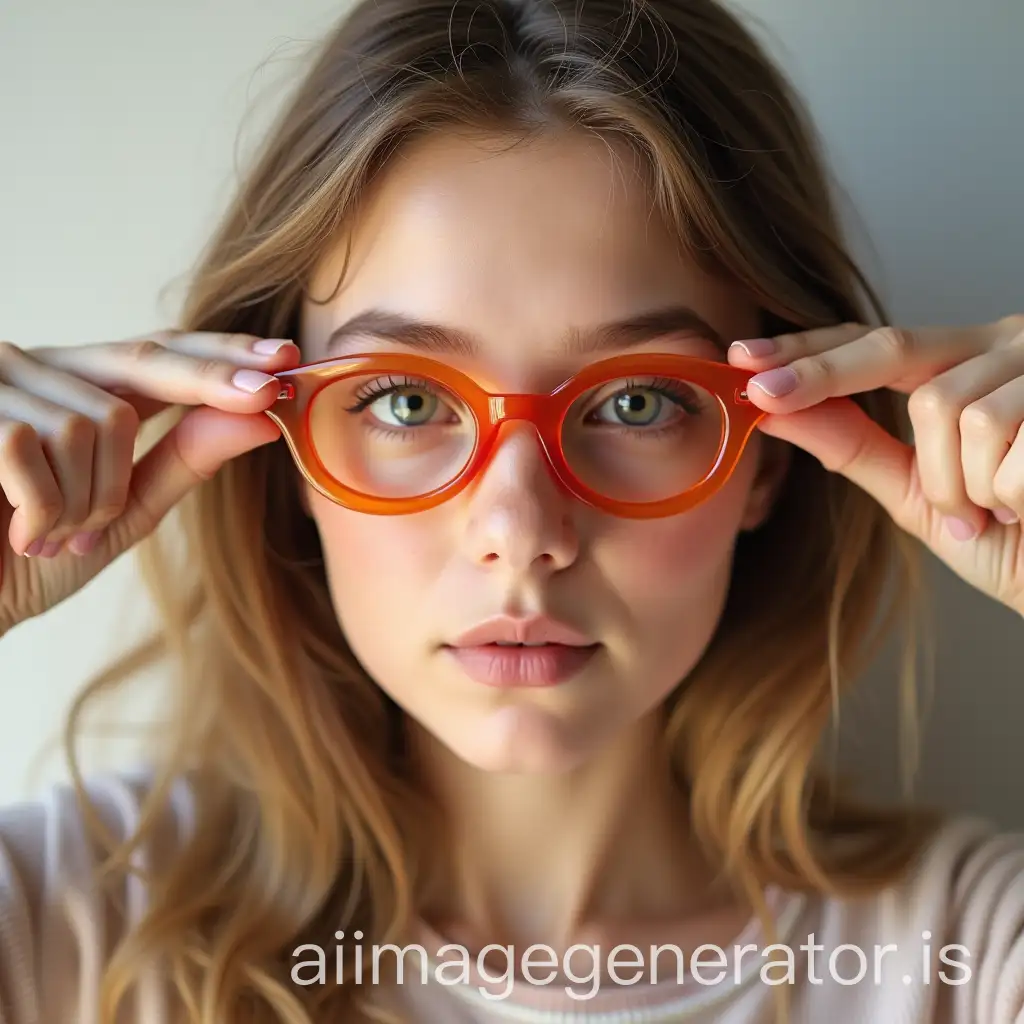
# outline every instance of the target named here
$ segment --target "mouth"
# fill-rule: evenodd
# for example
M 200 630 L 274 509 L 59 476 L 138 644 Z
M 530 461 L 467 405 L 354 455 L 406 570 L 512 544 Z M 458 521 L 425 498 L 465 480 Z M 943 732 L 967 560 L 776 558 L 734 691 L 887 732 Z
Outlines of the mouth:
M 572 679 L 590 662 L 602 645 L 572 626 L 546 615 L 535 615 L 523 618 L 500 615 L 483 621 L 462 634 L 443 648 L 471 679 L 491 687 L 506 688 L 555 686 Z
M 549 642 L 525 643 L 505 641 L 496 641 L 467 646 L 447 646 L 443 648 L 472 680 L 496 688 L 531 688 L 555 686 L 570 681 L 591 661 L 601 647 L 599 643 L 580 645 Z

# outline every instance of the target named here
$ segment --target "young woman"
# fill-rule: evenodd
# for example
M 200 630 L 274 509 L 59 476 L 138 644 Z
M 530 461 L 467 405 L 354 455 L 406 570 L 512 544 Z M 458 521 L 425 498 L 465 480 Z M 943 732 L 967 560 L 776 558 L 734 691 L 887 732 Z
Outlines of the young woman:
M 186 496 L 188 551 L 172 556 L 150 547 L 165 632 L 85 691 L 69 724 L 69 750 L 86 702 L 161 652 L 178 659 L 177 711 L 139 775 L 75 783 L 0 814 L 0 1018 L 2 1022 L 555 1022 L 841 1020 L 1007 1024 L 1024 1019 L 1024 844 L 971 819 L 863 806 L 837 787 L 816 754 L 842 694 L 888 625 L 913 608 L 915 551 L 923 544 L 993 599 L 1024 612 L 1024 317 L 961 330 L 893 328 L 843 246 L 811 134 L 787 85 L 744 29 L 712 0 L 365 0 L 331 36 L 275 129 L 198 269 L 179 328 L 127 341 L 47 349 L 0 348 L 0 484 L 5 495 L 0 634 L 61 601 L 144 537 Z M 179 414 L 163 438 L 133 463 L 139 423 L 172 406 Z

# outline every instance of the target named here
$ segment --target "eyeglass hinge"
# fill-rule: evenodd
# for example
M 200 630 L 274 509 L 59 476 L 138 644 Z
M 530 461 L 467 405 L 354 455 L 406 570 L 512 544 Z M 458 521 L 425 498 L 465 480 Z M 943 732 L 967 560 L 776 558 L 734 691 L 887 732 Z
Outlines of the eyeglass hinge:
M 294 385 L 288 382 L 281 382 L 281 388 L 278 395 L 278 400 L 292 400 L 295 396 L 295 389 Z
M 751 403 L 746 388 L 737 388 L 734 395 L 734 398 L 737 403 L 746 404 Z

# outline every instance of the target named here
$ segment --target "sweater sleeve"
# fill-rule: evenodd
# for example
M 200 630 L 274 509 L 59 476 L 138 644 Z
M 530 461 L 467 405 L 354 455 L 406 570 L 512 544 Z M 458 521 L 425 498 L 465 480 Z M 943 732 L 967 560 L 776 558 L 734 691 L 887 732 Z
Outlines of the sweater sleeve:
M 957 962 L 968 964 L 972 973 L 968 982 L 952 988 L 955 1024 L 1024 1024 L 1024 834 L 987 832 L 975 822 L 968 820 L 962 823 L 964 838 L 956 847 L 958 855 L 955 861 L 949 898 L 951 911 L 949 942 L 964 947 L 956 955 Z M 963 974 L 959 967 L 949 975 L 959 977 Z
M 124 928 L 144 911 L 145 897 L 142 881 L 133 876 L 124 878 L 114 894 L 101 892 L 93 879 L 98 857 L 72 787 L 64 784 L 52 787 L 45 798 L 0 809 L 0 1024 L 47 1024 L 57 1020 L 94 1024 L 102 963 Z M 146 776 L 104 776 L 88 783 L 90 801 L 107 828 L 121 841 L 131 836 L 138 825 Z M 191 819 L 188 793 L 182 788 L 172 792 L 171 811 L 137 859 L 142 868 L 152 864 L 152 851 L 172 849 L 182 828 Z M 151 996 L 143 988 L 136 996 L 141 1002 L 137 1019 L 156 1022 L 162 1018 L 158 1009 L 145 1003 Z

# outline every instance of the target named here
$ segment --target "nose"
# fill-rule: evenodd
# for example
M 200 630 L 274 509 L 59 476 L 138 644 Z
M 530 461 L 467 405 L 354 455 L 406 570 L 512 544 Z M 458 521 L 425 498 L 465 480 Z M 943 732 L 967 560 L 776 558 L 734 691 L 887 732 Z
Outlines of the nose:
M 565 491 L 551 469 L 534 428 L 524 422 L 509 422 L 503 426 L 494 451 L 470 492 L 468 517 L 463 537 L 467 553 L 477 564 L 506 569 L 514 575 L 536 574 L 547 575 L 570 566 L 579 554 L 579 537 L 571 512 L 576 499 Z

